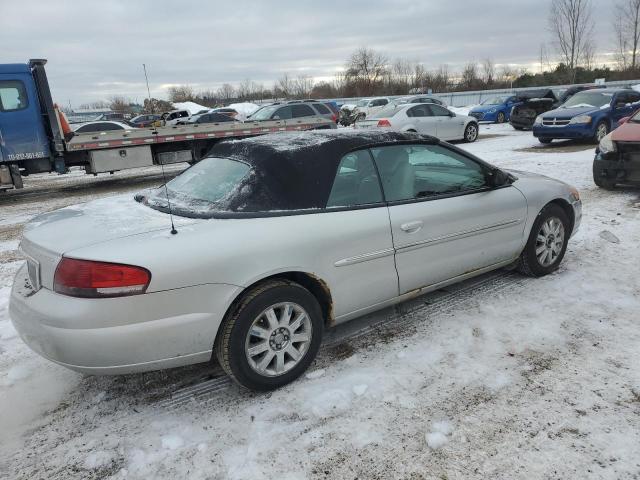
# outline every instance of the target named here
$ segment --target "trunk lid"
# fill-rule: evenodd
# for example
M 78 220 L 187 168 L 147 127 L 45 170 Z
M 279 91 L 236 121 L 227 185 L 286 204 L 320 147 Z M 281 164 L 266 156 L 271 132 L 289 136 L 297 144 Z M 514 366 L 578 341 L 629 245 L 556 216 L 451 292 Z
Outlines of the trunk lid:
M 64 253 L 75 249 L 109 241 L 115 239 L 156 231 L 169 231 L 171 227 L 169 215 L 152 209 L 137 202 L 131 194 L 101 199 L 84 204 L 71 206 L 37 216 L 26 225 L 21 243 L 21 248 L 27 259 L 31 282 L 36 290 L 41 285 L 51 289 L 56 266 Z M 176 227 L 192 224 L 203 220 L 178 217 L 173 217 Z

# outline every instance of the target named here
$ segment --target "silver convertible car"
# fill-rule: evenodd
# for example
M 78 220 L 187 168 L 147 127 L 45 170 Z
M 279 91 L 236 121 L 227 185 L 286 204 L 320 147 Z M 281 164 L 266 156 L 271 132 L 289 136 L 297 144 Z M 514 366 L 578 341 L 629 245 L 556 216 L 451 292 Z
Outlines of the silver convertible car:
M 27 261 L 17 274 L 10 300 L 10 317 L 23 340 L 39 354 L 70 369 L 92 374 L 121 374 L 210 361 L 213 356 L 236 382 L 250 389 L 267 390 L 284 385 L 302 374 L 315 357 L 326 328 L 452 283 L 501 267 L 516 266 L 527 275 L 542 276 L 558 268 L 570 237 L 581 221 L 581 203 L 577 190 L 561 182 L 531 173 L 504 171 L 435 138 L 412 133 L 348 130 L 274 134 L 216 144 L 206 157 L 160 188 L 129 196 L 108 198 L 51 212 L 36 218 L 26 227 L 21 245 Z M 171 231 L 169 207 L 175 220 L 175 234 Z

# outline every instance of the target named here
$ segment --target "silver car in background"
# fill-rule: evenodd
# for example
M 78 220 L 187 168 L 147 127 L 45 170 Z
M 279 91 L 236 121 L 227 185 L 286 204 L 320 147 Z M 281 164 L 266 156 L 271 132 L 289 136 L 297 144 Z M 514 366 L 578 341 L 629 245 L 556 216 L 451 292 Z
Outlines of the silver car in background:
M 120 374 L 208 362 L 213 356 L 237 383 L 254 390 L 276 389 L 300 376 L 316 356 L 325 328 L 494 269 L 516 265 L 523 273 L 539 277 L 556 270 L 581 219 L 581 204 L 577 190 L 561 182 L 531 173 L 503 171 L 458 148 L 428 136 L 391 131 L 350 129 L 274 134 L 217 144 L 208 156 L 159 189 L 68 207 L 36 217 L 25 229 L 21 245 L 28 262 L 17 272 L 10 299 L 9 314 L 22 339 L 37 353 L 68 368 L 91 374 Z M 171 231 L 169 199 L 176 229 Z
M 411 103 L 397 105 L 393 104 L 364 120 L 356 123 L 357 128 L 373 128 L 392 129 L 407 132 L 414 132 L 433 136 L 445 141 L 463 140 L 467 142 L 473 142 L 477 140 L 479 132 L 478 122 L 474 117 L 456 114 L 442 105 L 427 103 L 416 104 Z

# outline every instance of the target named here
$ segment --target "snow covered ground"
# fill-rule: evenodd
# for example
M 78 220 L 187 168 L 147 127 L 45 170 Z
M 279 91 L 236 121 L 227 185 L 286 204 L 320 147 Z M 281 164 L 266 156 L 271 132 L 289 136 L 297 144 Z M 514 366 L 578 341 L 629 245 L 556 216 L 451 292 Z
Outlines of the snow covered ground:
M 155 169 L 106 177 L 29 177 L 29 189 L 0 199 L 0 478 L 223 479 L 532 479 L 640 479 L 640 189 L 625 189 L 609 192 L 598 189 L 591 180 L 592 145 L 574 144 L 540 147 L 530 133 L 513 131 L 509 125 L 483 125 L 478 143 L 460 146 L 499 166 L 542 173 L 570 182 L 581 191 L 585 212 L 580 232 L 572 239 L 559 272 L 539 280 L 499 271 L 463 286 L 447 289 L 355 322 L 368 327 L 358 332 L 353 325 L 330 337 L 306 377 L 279 391 L 261 395 L 244 392 L 226 381 L 215 367 L 200 366 L 122 377 L 83 377 L 39 358 L 21 343 L 8 319 L 7 305 L 12 276 L 22 261 L 16 249 L 23 224 L 39 212 L 116 193 L 133 192 L 161 181 Z

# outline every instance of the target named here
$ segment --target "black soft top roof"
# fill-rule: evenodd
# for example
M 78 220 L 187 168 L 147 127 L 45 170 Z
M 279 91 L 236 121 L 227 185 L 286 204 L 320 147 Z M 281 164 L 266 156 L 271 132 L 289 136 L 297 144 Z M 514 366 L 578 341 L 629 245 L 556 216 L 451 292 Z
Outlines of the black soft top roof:
M 323 130 L 269 134 L 240 140 L 225 140 L 214 146 L 207 156 L 232 158 L 246 163 L 252 167 L 253 173 L 246 188 L 240 189 L 242 193 L 228 206 L 231 212 L 252 212 L 304 210 L 324 208 L 332 187 L 339 162 L 344 155 L 353 150 L 368 146 L 406 142 L 439 143 L 437 138 L 409 132 L 402 132 L 370 130 L 353 130 Z

